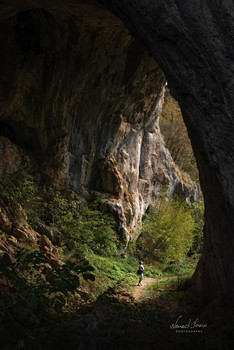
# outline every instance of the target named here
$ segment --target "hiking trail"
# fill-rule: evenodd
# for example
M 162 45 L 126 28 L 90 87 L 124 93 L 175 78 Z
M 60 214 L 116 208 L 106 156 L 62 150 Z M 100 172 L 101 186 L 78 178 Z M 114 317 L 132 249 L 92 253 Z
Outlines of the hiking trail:
M 157 278 L 147 278 L 147 277 L 142 280 L 142 286 L 140 286 L 136 285 L 134 288 L 133 296 L 136 301 L 139 301 L 145 297 L 147 293 L 146 290 L 148 286 L 152 284 L 160 281 L 172 279 L 176 278 L 174 275 L 173 277 Z

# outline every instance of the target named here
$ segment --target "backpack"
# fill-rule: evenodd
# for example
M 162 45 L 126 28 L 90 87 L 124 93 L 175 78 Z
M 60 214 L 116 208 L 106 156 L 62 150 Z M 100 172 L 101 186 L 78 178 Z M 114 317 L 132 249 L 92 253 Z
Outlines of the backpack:
M 140 275 L 144 272 L 144 268 L 143 268 L 139 266 L 138 271 L 137 269 L 137 274 Z

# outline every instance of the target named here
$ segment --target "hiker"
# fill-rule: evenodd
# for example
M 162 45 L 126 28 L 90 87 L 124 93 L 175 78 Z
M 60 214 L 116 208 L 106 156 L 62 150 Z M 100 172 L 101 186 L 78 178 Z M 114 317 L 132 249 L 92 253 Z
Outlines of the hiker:
M 138 286 L 142 286 L 142 285 L 141 281 L 142 283 L 144 269 L 143 262 L 141 261 L 139 261 L 139 266 L 137 272 L 138 276 L 139 274 L 139 279 Z

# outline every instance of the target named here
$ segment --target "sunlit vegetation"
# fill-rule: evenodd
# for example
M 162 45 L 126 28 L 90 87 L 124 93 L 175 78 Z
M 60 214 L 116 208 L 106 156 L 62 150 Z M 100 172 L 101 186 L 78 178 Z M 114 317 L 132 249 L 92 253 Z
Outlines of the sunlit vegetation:
M 160 129 L 164 138 L 165 144 L 169 151 L 174 161 L 181 170 L 187 173 L 191 176 L 191 179 L 199 183 L 198 169 L 197 168 L 196 162 L 188 135 L 183 119 L 180 108 L 178 104 L 172 97 L 168 89 L 167 88 L 165 95 L 165 100 L 159 122 L 160 122 Z
M 140 235 L 137 242 L 138 249 L 140 250 L 143 258 L 150 262 L 159 261 L 163 263 L 169 264 L 177 263 L 187 255 L 201 250 L 202 241 L 203 219 L 203 215 L 202 204 L 196 204 L 191 207 L 183 200 L 179 198 L 167 200 L 163 200 L 150 207 L 148 214 L 145 215 L 140 231 Z
M 194 224 L 188 205 L 182 201 L 172 199 L 170 200 L 161 202 L 151 207 L 148 214 L 146 216 L 142 226 L 141 241 L 141 248 L 144 253 L 145 257 L 151 258 L 153 260 L 158 260 L 164 262 L 176 261 L 182 258 L 192 245 L 193 238 Z
M 185 294 L 187 294 L 186 297 L 191 297 L 192 295 L 191 289 L 189 288 L 191 284 L 190 280 L 188 278 L 184 278 L 182 279 L 172 279 L 164 280 L 151 284 L 147 289 L 148 294 L 154 296 L 168 296 L 173 299 L 180 300 L 185 300 Z

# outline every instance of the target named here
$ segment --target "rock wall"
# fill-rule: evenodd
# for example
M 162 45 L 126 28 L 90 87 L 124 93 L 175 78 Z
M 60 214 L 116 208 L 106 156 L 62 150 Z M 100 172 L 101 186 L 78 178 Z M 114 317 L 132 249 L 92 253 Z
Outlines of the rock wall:
M 154 60 L 137 40 L 131 36 L 120 20 L 103 8 L 80 3 L 77 11 L 57 11 L 53 6 L 47 10 L 43 9 L 28 9 L 10 14 L 0 23 L 0 44 L 4 49 L 0 59 L 0 146 L 0 170 L 2 174 L 15 171 L 20 167 L 26 167 L 39 174 L 43 182 L 48 181 L 59 188 L 71 187 L 87 200 L 91 194 L 107 193 L 106 204 L 119 218 L 119 231 L 122 239 L 128 241 L 129 237 L 133 237 L 136 226 L 147 208 L 166 186 L 171 196 L 177 190 L 196 201 L 199 189 L 190 182 L 186 185 L 182 180 L 163 144 L 158 124 L 163 98 L 165 80 L 164 75 Z

